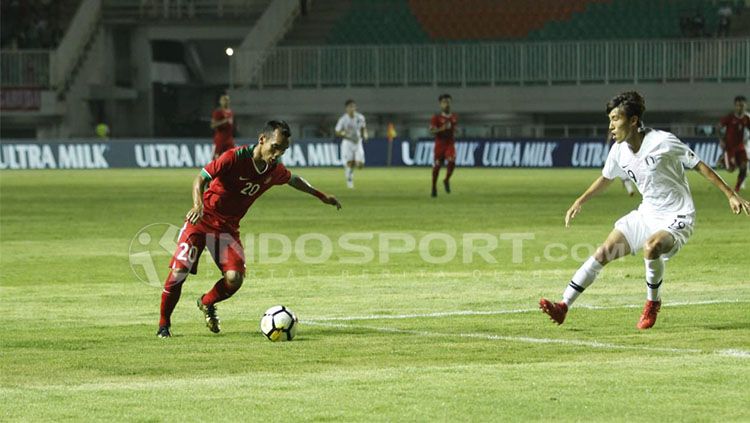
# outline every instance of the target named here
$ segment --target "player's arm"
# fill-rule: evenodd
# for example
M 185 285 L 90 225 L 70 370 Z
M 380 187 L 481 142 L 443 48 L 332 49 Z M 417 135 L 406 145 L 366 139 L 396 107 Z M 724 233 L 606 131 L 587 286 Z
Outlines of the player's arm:
M 577 198 L 568 210 L 565 219 L 565 226 L 569 227 L 572 220 L 581 210 L 583 204 L 593 197 L 602 192 L 614 181 L 603 176 L 599 176 L 583 194 Z
M 695 168 L 698 172 L 720 190 L 728 199 L 731 210 L 736 214 L 740 214 L 743 210 L 748 215 L 750 215 L 750 202 L 749 202 L 741 197 L 735 192 L 732 189 L 713 169 L 702 161 L 701 160 Z
M 362 141 L 364 142 L 368 141 L 369 136 L 368 131 L 366 125 L 362 127 L 361 132 Z
M 203 194 L 207 186 L 211 179 L 210 177 L 206 177 L 205 171 L 203 169 L 196 177 L 193 182 L 192 190 L 193 206 L 186 215 L 186 220 L 192 224 L 194 224 L 202 218 L 203 210 Z
M 341 205 L 335 196 L 324 193 L 316 189 L 304 179 L 301 177 L 293 174 L 287 184 L 296 189 L 314 196 L 321 200 L 323 203 L 331 205 L 336 206 L 337 209 L 341 209 Z

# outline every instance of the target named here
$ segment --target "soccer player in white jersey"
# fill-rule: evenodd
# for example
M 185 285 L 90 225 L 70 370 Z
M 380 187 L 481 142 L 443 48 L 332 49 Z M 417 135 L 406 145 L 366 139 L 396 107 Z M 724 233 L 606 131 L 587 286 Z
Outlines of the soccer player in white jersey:
M 556 324 L 562 324 L 569 308 L 580 294 L 593 283 L 599 272 L 610 262 L 625 255 L 643 250 L 648 298 L 636 328 L 647 329 L 654 325 L 661 303 L 659 290 L 664 272 L 664 261 L 678 252 L 692 235 L 695 218 L 695 210 L 684 168 L 695 169 L 726 195 L 732 212 L 750 214 L 750 204 L 729 187 L 711 168 L 699 159 L 692 150 L 671 133 L 642 127 L 642 118 L 645 107 L 644 98 L 638 92 L 625 92 L 611 99 L 605 108 L 609 118 L 609 130 L 615 142 L 609 153 L 601 175 L 570 207 L 565 216 L 566 228 L 580 212 L 584 203 L 609 186 L 616 177 L 628 178 L 633 181 L 642 195 L 643 201 L 638 208 L 618 220 L 609 236 L 590 258 L 580 267 L 565 290 L 561 302 L 554 303 L 544 298 L 540 299 L 540 307 Z
M 363 115 L 357 112 L 357 106 L 354 100 L 350 99 L 345 102 L 346 112 L 340 117 L 335 127 L 335 135 L 342 138 L 341 149 L 342 158 L 345 168 L 345 176 L 348 188 L 354 188 L 353 177 L 355 167 L 360 169 L 364 166 L 365 158 L 363 144 L 368 138 L 368 134 L 365 119 Z

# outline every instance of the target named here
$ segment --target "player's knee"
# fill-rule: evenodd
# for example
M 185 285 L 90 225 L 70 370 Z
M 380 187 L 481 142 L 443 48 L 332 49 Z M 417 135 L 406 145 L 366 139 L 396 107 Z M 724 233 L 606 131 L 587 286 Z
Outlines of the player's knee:
M 226 282 L 236 288 L 238 288 L 242 285 L 243 281 L 243 273 L 236 271 L 230 271 L 225 272 L 224 278 Z
M 644 258 L 652 260 L 659 258 L 664 252 L 665 244 L 661 238 L 657 238 L 647 240 L 643 247 L 643 252 Z

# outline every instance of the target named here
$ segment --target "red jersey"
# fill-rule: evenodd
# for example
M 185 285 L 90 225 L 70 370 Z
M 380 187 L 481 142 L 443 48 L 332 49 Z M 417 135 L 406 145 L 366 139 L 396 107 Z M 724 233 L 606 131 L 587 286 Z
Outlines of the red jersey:
M 214 129 L 214 144 L 217 145 L 233 144 L 234 142 L 233 136 L 234 130 L 233 117 L 233 113 L 231 109 L 224 109 L 218 108 L 212 112 L 212 120 L 221 121 L 225 119 L 229 119 L 229 121 L 219 126 Z
M 733 112 L 720 120 L 720 126 L 724 127 L 726 131 L 725 134 L 724 139 L 726 143 L 726 150 L 730 151 L 739 150 L 744 150 L 743 138 L 745 129 L 750 128 L 750 117 L 746 114 L 740 117 L 736 116 Z
M 272 165 L 266 165 L 265 169 L 258 169 L 252 157 L 255 146 L 241 146 L 230 150 L 224 153 L 217 159 L 209 163 L 201 172 L 202 177 L 211 181 L 203 196 L 204 214 L 202 221 L 214 227 L 238 231 L 239 223 L 255 200 L 274 185 L 282 185 L 288 183 L 291 177 L 291 172 L 279 161 Z
M 444 124 L 449 123 L 449 128 L 435 134 L 435 139 L 436 143 L 442 142 L 443 143 L 455 143 L 455 130 L 457 122 L 457 116 L 453 114 L 446 116 L 441 113 L 433 115 L 430 125 L 433 128 L 441 128 Z

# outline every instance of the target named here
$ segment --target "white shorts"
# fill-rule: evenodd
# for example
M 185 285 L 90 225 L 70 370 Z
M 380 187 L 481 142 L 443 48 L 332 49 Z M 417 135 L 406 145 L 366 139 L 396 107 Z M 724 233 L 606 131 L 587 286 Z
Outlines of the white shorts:
M 628 214 L 619 219 L 613 227 L 623 234 L 629 244 L 632 254 L 635 254 L 642 249 L 647 239 L 657 232 L 663 230 L 669 232 L 673 237 L 675 241 L 673 249 L 661 256 L 667 259 L 675 255 L 688 241 L 693 232 L 695 215 L 693 214 L 668 216 L 670 215 L 647 215 L 638 210 L 633 210 Z
M 365 160 L 364 149 L 362 143 L 355 143 L 351 141 L 346 140 L 342 140 L 341 147 L 341 153 L 343 164 L 346 166 L 348 162 L 352 161 L 357 162 L 364 164 Z

